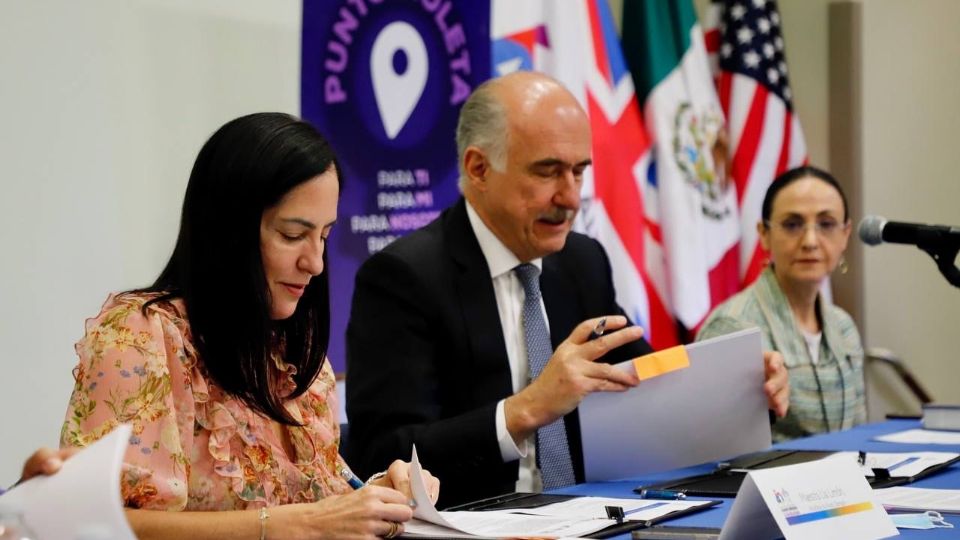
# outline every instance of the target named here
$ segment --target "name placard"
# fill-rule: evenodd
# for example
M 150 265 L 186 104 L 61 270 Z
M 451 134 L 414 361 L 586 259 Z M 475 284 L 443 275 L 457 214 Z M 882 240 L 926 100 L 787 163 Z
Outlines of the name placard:
M 727 520 L 722 529 L 720 540 L 742 538 L 773 539 L 782 536 L 787 540 L 821 540 L 825 538 L 843 538 L 851 540 L 864 540 L 891 537 L 899 534 L 891 519 L 877 500 L 854 458 L 837 458 L 749 472 L 739 491 Z

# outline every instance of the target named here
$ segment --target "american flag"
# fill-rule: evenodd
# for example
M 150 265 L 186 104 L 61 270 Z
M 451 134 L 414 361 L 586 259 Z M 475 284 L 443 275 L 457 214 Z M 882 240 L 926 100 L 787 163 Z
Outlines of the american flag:
M 799 121 L 794 111 L 781 29 L 781 22 L 776 0 L 714 0 L 705 31 L 705 40 L 712 59 L 721 105 L 727 120 L 730 140 L 731 176 L 736 185 L 741 222 L 740 265 L 744 286 L 752 282 L 762 270 L 766 257 L 760 245 L 756 225 L 760 219 L 762 200 L 768 186 L 778 174 L 807 162 L 807 151 Z

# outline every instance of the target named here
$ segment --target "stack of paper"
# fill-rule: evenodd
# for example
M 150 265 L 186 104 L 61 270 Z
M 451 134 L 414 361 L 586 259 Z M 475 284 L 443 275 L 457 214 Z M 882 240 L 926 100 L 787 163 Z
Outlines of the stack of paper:
M 932 510 L 944 513 L 960 513 L 960 490 L 901 487 L 894 487 L 874 490 L 878 500 L 886 509 L 909 511 L 923 511 Z
M 875 437 L 876 441 L 912 444 L 935 444 L 960 445 L 960 432 L 941 431 L 921 429 L 911 429 L 903 431 Z
M 415 502 L 414 519 L 404 525 L 404 537 L 458 538 L 573 537 L 588 535 L 615 524 L 614 520 L 606 518 L 605 506 L 621 506 L 627 520 L 648 521 L 676 512 L 695 507 L 713 505 L 714 501 L 669 501 L 638 499 L 621 499 L 594 497 L 581 497 L 536 508 L 505 510 L 439 512 L 435 507 L 427 494 L 420 475 L 421 467 L 414 447 L 410 468 L 411 486 Z

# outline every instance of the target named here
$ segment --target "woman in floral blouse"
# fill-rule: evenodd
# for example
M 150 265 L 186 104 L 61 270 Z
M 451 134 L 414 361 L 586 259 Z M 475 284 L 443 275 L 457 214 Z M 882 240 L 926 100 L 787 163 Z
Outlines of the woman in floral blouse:
M 85 447 L 125 422 L 134 425 L 120 484 L 130 523 L 139 538 L 259 538 L 392 537 L 402 532 L 402 523 L 411 519 L 409 465 L 397 460 L 384 475 L 356 491 L 346 481 L 353 476 L 338 453 L 339 433 L 335 380 L 325 355 L 329 334 L 329 304 L 324 245 L 335 221 L 341 175 L 330 146 L 312 126 L 286 114 L 264 113 L 237 118 L 220 128 L 201 149 L 187 185 L 179 236 L 171 258 L 155 283 L 148 288 L 109 296 L 98 317 L 87 320 L 85 337 L 75 346 L 80 359 L 61 437 L 63 447 Z M 425 472 L 427 488 L 435 499 L 439 482 Z

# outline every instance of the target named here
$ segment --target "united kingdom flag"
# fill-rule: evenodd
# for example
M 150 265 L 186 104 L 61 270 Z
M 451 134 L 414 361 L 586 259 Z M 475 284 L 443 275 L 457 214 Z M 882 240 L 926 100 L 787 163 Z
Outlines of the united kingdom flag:
M 649 217 L 656 215 L 652 204 L 645 204 L 644 191 L 648 176 L 650 143 L 646 135 L 632 80 L 625 63 L 613 20 L 606 0 L 530 1 L 494 0 L 493 7 L 494 72 L 501 75 L 517 69 L 533 69 L 553 76 L 577 96 L 590 116 L 593 134 L 594 168 L 585 177 L 582 208 L 577 228 L 601 241 L 610 257 L 619 302 L 635 322 L 645 328 L 647 338 L 656 350 L 678 344 L 675 322 L 661 299 L 657 279 L 663 275 L 663 261 L 659 250 L 658 227 Z

